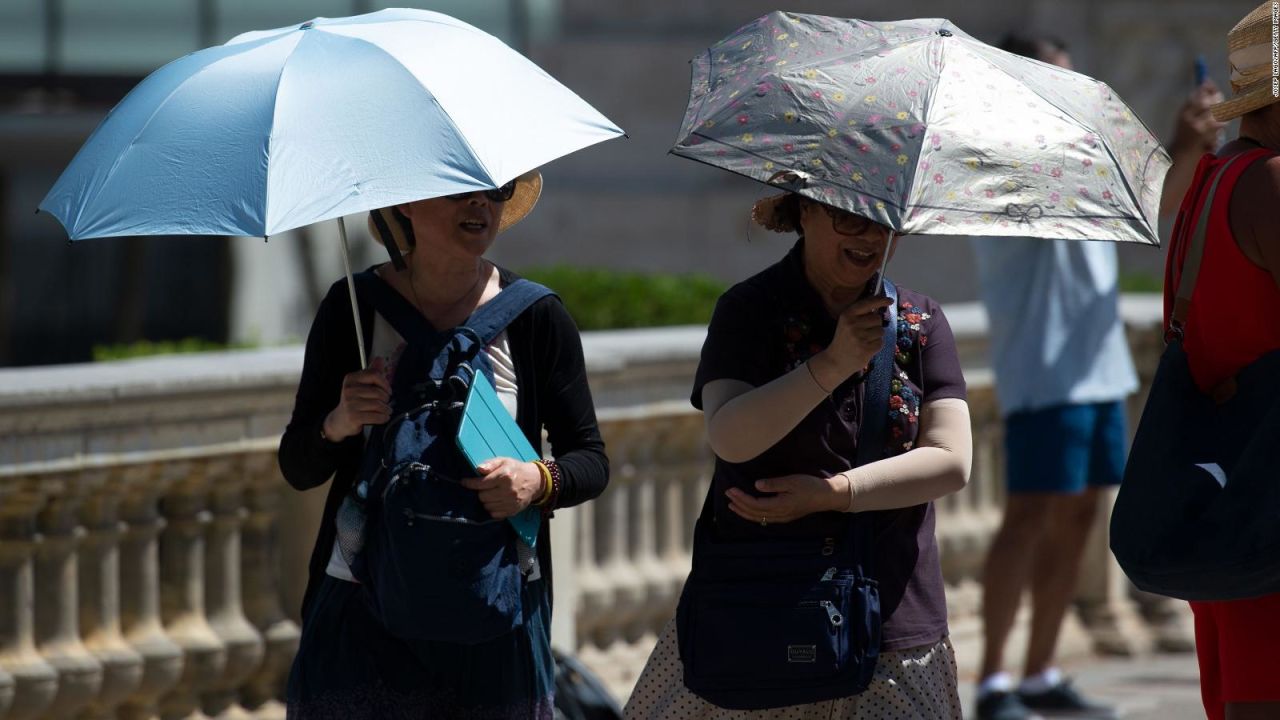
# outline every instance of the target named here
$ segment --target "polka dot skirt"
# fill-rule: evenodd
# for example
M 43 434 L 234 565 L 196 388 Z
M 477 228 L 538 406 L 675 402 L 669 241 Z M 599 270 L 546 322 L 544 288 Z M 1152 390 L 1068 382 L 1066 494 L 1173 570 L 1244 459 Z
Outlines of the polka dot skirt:
M 665 627 L 632 693 L 624 711 L 625 720 L 959 720 L 963 717 L 957 687 L 957 666 L 953 648 L 948 637 L 933 645 L 880 653 L 871 685 L 863 693 L 837 700 L 758 711 L 726 710 L 710 703 L 691 692 L 683 684 L 674 618 Z

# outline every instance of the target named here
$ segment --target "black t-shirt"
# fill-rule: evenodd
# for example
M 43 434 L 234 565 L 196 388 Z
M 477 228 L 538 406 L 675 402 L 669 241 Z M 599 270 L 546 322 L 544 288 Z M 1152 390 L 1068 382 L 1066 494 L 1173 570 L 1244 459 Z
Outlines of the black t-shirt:
M 791 371 L 832 341 L 836 324 L 803 272 L 803 239 L 780 262 L 729 289 L 718 301 L 704 344 L 691 399 L 695 407 L 702 409 L 701 389 L 711 380 L 734 379 L 759 387 Z M 756 495 L 755 480 L 800 473 L 826 477 L 854 467 L 863 402 L 863 384 L 857 375 L 841 385 L 778 443 L 747 463 L 729 463 L 717 457 L 712 481 L 716 532 L 727 539 L 827 536 L 846 528 L 847 518 L 841 513 L 818 513 L 787 524 L 764 527 L 744 520 L 729 510 L 725 491 L 733 486 Z M 946 603 L 935 532 L 935 514 L 932 502 L 911 507 L 871 512 L 875 534 L 873 575 L 879 580 L 883 619 L 883 648 L 890 650 L 932 644 L 947 634 Z M 908 451 L 917 439 L 920 403 L 945 398 L 965 398 L 965 385 L 952 332 L 939 306 L 929 297 L 905 288 L 898 288 L 898 338 L 884 457 Z

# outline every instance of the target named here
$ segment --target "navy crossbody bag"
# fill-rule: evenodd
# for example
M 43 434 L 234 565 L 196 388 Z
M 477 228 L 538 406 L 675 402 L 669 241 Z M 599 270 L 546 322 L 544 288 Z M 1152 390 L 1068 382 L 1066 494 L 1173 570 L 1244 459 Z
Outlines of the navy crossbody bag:
M 677 632 L 686 688 L 708 701 L 725 709 L 758 710 L 830 700 L 859 693 L 869 685 L 879 653 L 881 624 L 878 587 L 870 572 L 873 537 L 870 516 L 850 515 L 844 536 L 770 541 L 721 541 L 714 534 L 711 489 L 695 526 L 692 568 L 677 609 Z M 863 422 L 858 433 L 857 466 L 882 458 L 897 326 L 891 321 L 885 329 L 885 340 L 865 380 Z M 885 280 L 885 292 L 897 306 L 896 288 Z

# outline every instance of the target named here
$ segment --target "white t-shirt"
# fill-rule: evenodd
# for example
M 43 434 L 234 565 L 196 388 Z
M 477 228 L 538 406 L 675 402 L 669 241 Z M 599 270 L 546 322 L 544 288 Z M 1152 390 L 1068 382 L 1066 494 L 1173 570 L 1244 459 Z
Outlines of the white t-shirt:
M 1138 382 L 1119 313 L 1118 258 L 1113 242 L 1056 240 L 1016 237 L 973 238 L 983 299 L 989 319 L 991 351 L 1001 415 L 1065 404 L 1084 404 L 1122 400 L 1137 389 Z

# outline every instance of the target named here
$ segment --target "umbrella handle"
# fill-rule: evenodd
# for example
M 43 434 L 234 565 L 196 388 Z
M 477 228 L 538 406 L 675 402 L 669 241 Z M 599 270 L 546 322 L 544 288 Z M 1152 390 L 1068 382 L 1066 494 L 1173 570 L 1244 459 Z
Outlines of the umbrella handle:
M 349 257 L 349 250 L 347 234 L 343 217 L 339 216 L 337 220 L 341 245 L 345 275 L 347 282 L 353 314 L 361 367 L 362 370 L 367 369 L 368 365 L 361 318 Z
M 892 229 L 889 233 L 884 256 L 877 281 L 876 296 L 883 294 L 885 274 L 893 246 L 896 234 Z

